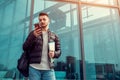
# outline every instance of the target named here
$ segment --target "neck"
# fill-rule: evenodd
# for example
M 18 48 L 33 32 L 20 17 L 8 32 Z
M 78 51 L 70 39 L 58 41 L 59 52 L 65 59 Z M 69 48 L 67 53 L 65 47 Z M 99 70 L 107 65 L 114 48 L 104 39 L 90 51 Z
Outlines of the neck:
M 42 31 L 47 31 L 48 29 L 48 27 L 44 28 L 42 28 Z

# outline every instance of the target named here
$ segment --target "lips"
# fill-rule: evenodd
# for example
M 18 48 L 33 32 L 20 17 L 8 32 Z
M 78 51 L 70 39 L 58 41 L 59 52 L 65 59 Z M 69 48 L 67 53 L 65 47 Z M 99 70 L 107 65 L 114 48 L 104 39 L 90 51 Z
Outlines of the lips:
M 41 22 L 41 26 L 44 26 L 46 24 L 42 23 Z

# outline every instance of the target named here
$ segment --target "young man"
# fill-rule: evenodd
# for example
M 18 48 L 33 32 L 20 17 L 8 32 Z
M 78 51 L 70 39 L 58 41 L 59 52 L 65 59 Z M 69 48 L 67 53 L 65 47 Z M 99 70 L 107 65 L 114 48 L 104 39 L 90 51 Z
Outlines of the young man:
M 50 20 L 48 14 L 44 13 L 40 13 L 38 18 L 39 20 L 39 21 L 38 25 L 36 25 L 34 30 L 31 32 L 30 33 L 27 38 L 24 44 L 23 45 L 23 50 L 26 51 L 30 51 L 28 52 L 29 64 L 30 64 L 29 69 L 29 80 L 56 80 L 55 78 L 55 74 L 53 68 L 53 64 L 51 60 L 51 59 L 56 58 L 58 58 L 61 54 L 60 46 L 60 42 L 57 35 L 53 33 L 48 29 L 49 27 Z M 52 46 L 48 44 L 51 44 L 52 42 Z M 53 49 L 50 49 L 51 48 Z

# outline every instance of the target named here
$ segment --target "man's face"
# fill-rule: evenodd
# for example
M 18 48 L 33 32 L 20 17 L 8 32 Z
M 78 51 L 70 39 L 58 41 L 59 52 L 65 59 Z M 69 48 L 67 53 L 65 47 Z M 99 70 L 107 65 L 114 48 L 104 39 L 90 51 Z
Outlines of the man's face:
M 43 16 L 39 16 L 39 22 L 42 28 L 46 28 L 47 27 L 49 23 L 49 18 L 45 15 L 41 15 Z

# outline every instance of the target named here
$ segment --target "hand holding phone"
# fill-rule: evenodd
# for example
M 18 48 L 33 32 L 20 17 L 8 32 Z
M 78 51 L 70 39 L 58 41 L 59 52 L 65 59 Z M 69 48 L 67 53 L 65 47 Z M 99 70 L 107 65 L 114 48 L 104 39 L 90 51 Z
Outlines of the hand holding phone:
M 34 30 L 34 35 L 37 37 L 41 35 L 42 34 L 42 30 L 40 25 L 38 24 L 40 23 L 35 23 L 37 24 L 34 24 L 35 29 Z
M 39 23 L 35 23 L 34 26 L 36 28 L 40 28 L 40 27 Z

